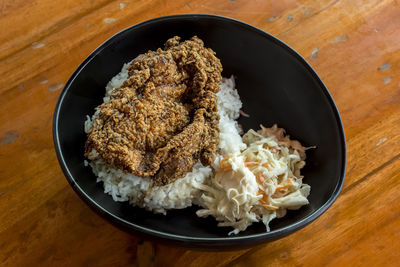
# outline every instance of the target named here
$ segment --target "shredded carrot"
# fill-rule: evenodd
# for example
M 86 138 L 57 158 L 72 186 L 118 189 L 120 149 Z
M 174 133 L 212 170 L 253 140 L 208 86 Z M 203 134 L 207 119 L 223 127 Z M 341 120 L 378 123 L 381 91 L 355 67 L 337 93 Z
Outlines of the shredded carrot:
M 267 194 L 263 194 L 263 196 L 260 200 L 261 203 L 266 204 L 268 203 L 268 195 Z
M 268 202 L 268 196 L 265 192 L 260 189 L 258 191 L 258 195 L 262 195 L 262 198 L 258 201 L 260 201 L 262 207 L 263 206 L 265 208 L 269 210 L 277 210 L 280 208 L 267 204 Z
M 264 191 L 262 199 L 264 201 L 268 201 L 268 193 L 267 195 Z
M 263 204 L 267 204 L 268 202 L 268 194 L 266 194 L 263 190 L 259 189 L 258 190 L 257 196 L 258 195 L 262 195 L 262 197 L 259 201 Z
M 222 169 L 224 171 L 230 171 L 232 170 L 232 166 L 228 163 L 226 162 L 231 158 L 229 157 L 225 157 L 227 158 L 223 158 L 220 162 L 220 169 Z
M 230 157 L 226 157 L 224 158 L 220 161 L 220 165 L 221 165 L 226 161 L 230 159 Z
M 271 148 L 268 144 L 264 144 L 263 147 L 265 149 L 270 149 Z
M 265 178 L 262 173 L 258 173 L 256 177 L 258 182 L 262 184 L 265 180 Z
M 290 187 L 292 185 L 290 184 L 286 184 L 288 185 L 281 186 L 276 188 L 276 190 L 286 189 Z
M 286 184 L 288 185 L 281 186 L 276 188 L 275 193 L 277 191 L 282 192 L 283 190 L 283 193 L 285 189 L 289 188 L 292 184 Z
M 258 195 L 259 196 L 260 195 L 264 196 L 265 194 L 265 193 L 262 189 L 258 188 L 257 196 Z
M 268 205 L 262 205 L 263 207 L 269 210 L 278 210 L 279 208 L 274 206 Z
M 246 168 L 247 168 L 251 166 L 257 165 L 260 163 L 256 162 L 245 162 L 244 164 Z
M 226 172 L 229 171 L 230 171 L 232 170 L 232 166 L 228 164 L 229 165 L 227 165 L 223 167 L 221 167 L 222 170 Z
M 274 153 L 278 151 L 277 150 L 276 147 L 272 146 L 267 145 L 269 144 L 264 144 L 263 147 L 265 149 L 267 149 Z
M 267 167 L 270 165 L 266 162 L 262 164 L 262 166 L 267 168 Z

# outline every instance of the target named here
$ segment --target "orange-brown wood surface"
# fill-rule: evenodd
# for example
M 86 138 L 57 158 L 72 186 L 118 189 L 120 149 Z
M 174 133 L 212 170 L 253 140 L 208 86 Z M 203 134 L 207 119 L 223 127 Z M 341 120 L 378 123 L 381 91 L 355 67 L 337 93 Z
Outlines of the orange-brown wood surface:
M 94 1 L 78 0 L 0 0 L 0 266 L 122 266 L 126 265 L 141 266 L 331 266 L 396 266 L 400 260 L 400 62 L 400 1 L 392 0 L 359 1 L 349 0 L 296 1 L 292 0 L 201 0 L 153 1 L 105 0 Z M 244 21 L 275 35 L 298 51 L 315 69 L 332 93 L 342 117 L 346 134 L 348 153 L 346 180 L 342 193 L 330 209 L 307 227 L 287 237 L 249 249 L 224 252 L 207 252 L 186 250 L 141 240 L 112 226 L 87 207 L 70 188 L 58 164 L 52 143 L 52 116 L 58 96 L 69 76 L 88 54 L 113 34 L 129 26 L 154 17 L 184 13 L 204 13 L 224 15 Z

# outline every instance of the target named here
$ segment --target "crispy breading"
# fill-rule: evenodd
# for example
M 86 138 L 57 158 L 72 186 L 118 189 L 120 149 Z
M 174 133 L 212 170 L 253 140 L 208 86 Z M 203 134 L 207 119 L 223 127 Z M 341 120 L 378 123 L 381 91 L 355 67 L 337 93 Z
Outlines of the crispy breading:
M 128 68 L 129 76 L 120 88 L 113 89 L 110 96 L 110 101 L 104 103 L 97 107 L 99 113 L 88 134 L 85 150 L 86 157 L 93 148 L 98 152 L 101 158 L 124 171 L 143 177 L 152 177 L 156 185 L 164 185 L 170 183 L 191 171 L 194 164 L 200 159 L 203 164 L 208 165 L 214 161 L 219 140 L 217 105 L 217 94 L 221 78 L 222 66 L 214 51 L 204 47 L 203 41 L 195 36 L 188 40 L 181 43 L 179 37 L 175 36 L 166 42 L 164 50 L 150 51 L 135 58 Z

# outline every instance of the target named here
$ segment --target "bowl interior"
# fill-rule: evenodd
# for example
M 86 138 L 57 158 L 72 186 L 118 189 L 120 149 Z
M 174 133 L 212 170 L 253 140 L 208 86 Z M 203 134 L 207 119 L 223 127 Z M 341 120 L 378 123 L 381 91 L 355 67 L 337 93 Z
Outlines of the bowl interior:
M 137 230 L 167 238 L 178 238 L 206 241 L 230 240 L 234 243 L 251 242 L 246 237 L 255 238 L 259 241 L 278 237 L 289 233 L 305 225 L 317 217 L 331 204 L 338 194 L 344 179 L 345 157 L 345 147 L 343 131 L 339 115 L 331 98 L 325 87 L 316 74 L 298 54 L 273 37 L 246 24 L 220 17 L 203 15 L 188 15 L 167 17 L 153 20 L 128 28 L 110 39 L 89 56 L 74 73 L 61 94 L 55 115 L 54 135 L 56 148 L 63 170 L 76 191 L 93 207 L 112 221 L 131 230 Z M 204 41 L 206 46 L 212 48 L 220 59 L 224 67 L 223 76 L 235 75 L 237 86 L 243 105 L 243 109 L 251 117 L 239 119 L 245 130 L 258 129 L 260 124 L 269 127 L 276 123 L 305 146 L 317 146 L 307 152 L 307 165 L 303 170 L 304 182 L 311 185 L 310 204 L 297 211 L 289 211 L 286 217 L 271 221 L 271 233 L 266 233 L 263 223 L 255 224 L 237 236 L 245 239 L 226 236 L 231 228 L 219 228 L 213 218 L 199 218 L 195 215 L 196 207 L 168 212 L 168 216 L 156 215 L 124 203 L 114 202 L 111 197 L 103 192 L 102 184 L 97 182 L 90 168 L 83 165 L 84 158 L 83 153 L 86 136 L 83 130 L 83 125 L 87 115 L 92 115 L 95 107 L 101 103 L 107 82 L 120 71 L 122 65 L 141 53 L 161 47 L 167 39 L 175 35 L 181 36 L 184 40 L 196 34 Z

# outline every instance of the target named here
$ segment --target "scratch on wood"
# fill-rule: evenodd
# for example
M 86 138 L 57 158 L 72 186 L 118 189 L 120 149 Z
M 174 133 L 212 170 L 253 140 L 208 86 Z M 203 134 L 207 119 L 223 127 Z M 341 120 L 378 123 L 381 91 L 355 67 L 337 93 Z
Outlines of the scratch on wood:
M 53 92 L 58 90 L 62 88 L 63 87 L 63 83 L 54 83 L 48 86 L 48 90 L 49 92 Z
M 371 171 L 356 181 L 349 185 L 345 188 L 343 189 L 341 194 L 343 195 L 350 191 L 354 188 L 356 187 L 363 182 L 369 179 L 369 178 L 388 166 L 392 164 L 392 163 L 396 161 L 400 158 L 400 154 L 398 154 L 388 161 L 376 168 Z
M 242 15 L 246 14 L 250 14 L 255 15 L 260 14 L 264 15 L 267 13 L 264 11 L 241 11 L 237 10 L 219 9 L 215 8 L 207 6 L 208 5 L 201 5 L 200 8 L 205 10 L 210 11 L 222 13 L 240 14 Z
M 384 78 L 383 82 L 385 85 L 391 82 L 392 78 L 391 76 L 388 76 Z
M 289 251 L 283 251 L 283 252 L 279 254 L 279 257 L 284 260 L 287 260 L 288 259 L 290 255 Z
M 335 0 L 335 1 L 329 4 L 323 8 L 316 12 L 310 16 L 307 17 L 303 20 L 292 26 L 286 30 L 277 35 L 277 37 L 281 36 L 281 35 L 285 34 L 298 26 L 302 24 L 306 21 L 328 9 L 334 5 L 339 2 L 339 0 Z
M 387 141 L 387 138 L 385 137 L 383 138 L 381 138 L 376 144 L 376 146 L 379 146 L 386 141 Z
M 13 143 L 18 137 L 18 134 L 17 133 L 12 131 L 7 131 L 9 132 L 6 132 L 4 137 L 1 139 L 0 140 L 0 146 Z
M 191 7 L 190 3 L 186 3 L 186 7 L 187 6 L 190 8 L 188 9 L 192 9 L 192 5 Z
M 277 17 L 276 16 L 272 16 L 266 19 L 268 20 L 266 21 L 270 22 L 276 20 Z
M 39 84 L 44 84 L 48 83 L 48 80 L 46 79 L 44 79 L 40 81 Z
M 122 2 L 120 4 L 119 2 L 119 7 L 121 10 L 125 8 L 126 7 L 126 3 Z
M 315 47 L 312 52 L 311 55 L 311 60 L 313 60 L 317 58 L 318 57 L 319 49 L 318 47 Z
M 289 14 L 287 17 L 286 21 L 289 22 L 293 21 L 294 16 L 292 15 L 294 14 Z
M 379 71 L 383 71 L 390 68 L 392 66 L 388 63 L 386 63 L 384 64 L 378 68 Z
M 92 9 L 79 13 L 78 12 L 76 16 L 71 16 L 67 19 L 61 21 L 63 22 L 58 24 L 60 25 L 56 27 L 54 27 L 49 31 L 40 32 L 41 39 L 43 39 L 52 34 L 56 32 L 59 32 L 74 23 L 78 20 L 89 15 L 98 10 L 113 2 L 113 0 L 106 0 L 108 1 L 104 1 L 100 4 Z M 14 50 L 10 53 L 4 56 L 0 56 L 0 60 L 4 60 L 11 57 L 16 54 L 32 46 L 29 42 L 25 45 L 21 46 L 21 47 Z M 0 1 L 1 4 L 3 2 L 1 1 Z
M 238 256 L 231 261 L 229 262 L 229 266 L 235 266 L 240 262 L 241 262 L 248 256 L 266 247 L 261 246 L 257 246 L 257 247 L 250 249 L 249 249 L 241 254 L 241 255 Z
M 327 224 L 325 227 L 325 229 L 328 229 L 334 227 L 334 224 Z
M 346 41 L 348 37 L 347 34 L 345 34 L 341 36 L 334 40 L 329 43 L 334 44 Z
M 110 24 L 115 22 L 117 20 L 114 18 L 104 18 L 103 22 L 107 24 Z
M 37 49 L 41 48 L 45 46 L 45 44 L 37 42 L 33 42 L 35 43 L 32 43 L 32 47 L 33 49 Z

